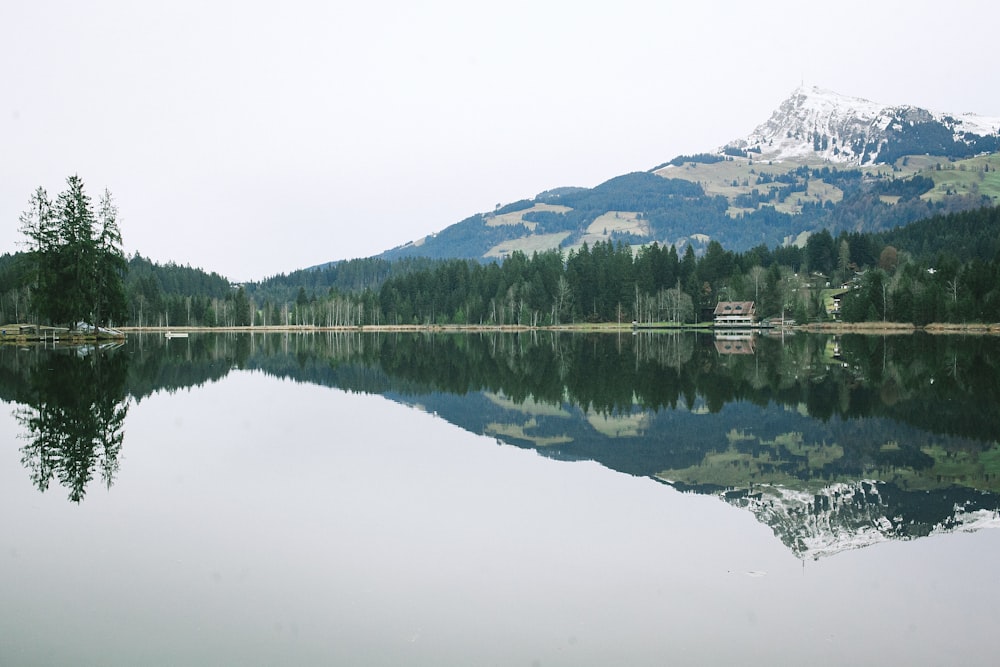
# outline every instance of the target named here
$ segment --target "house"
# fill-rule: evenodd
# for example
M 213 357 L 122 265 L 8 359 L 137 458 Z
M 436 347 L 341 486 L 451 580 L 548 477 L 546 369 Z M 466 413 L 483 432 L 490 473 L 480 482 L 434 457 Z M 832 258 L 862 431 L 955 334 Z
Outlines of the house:
M 841 312 L 841 296 L 838 295 L 831 298 L 826 308 L 827 314 L 834 319 L 838 319 Z
M 720 301 L 717 305 L 714 311 L 714 322 L 715 326 L 729 327 L 751 327 L 756 326 L 756 318 L 755 305 L 753 301 L 736 302 L 730 301 Z

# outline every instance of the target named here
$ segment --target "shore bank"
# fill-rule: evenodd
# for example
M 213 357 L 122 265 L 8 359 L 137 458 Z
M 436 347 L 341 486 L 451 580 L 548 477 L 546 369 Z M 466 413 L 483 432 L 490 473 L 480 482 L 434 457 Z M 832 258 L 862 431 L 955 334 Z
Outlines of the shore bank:
M 64 327 L 42 326 L 30 324 L 17 323 L 13 324 L 0 325 L 0 343 L 15 343 L 44 342 L 78 344 L 102 341 L 106 342 L 125 339 L 124 331 L 109 329 L 92 330 L 70 329 Z
M 119 327 L 115 330 L 118 335 L 95 334 L 50 327 L 26 329 L 29 325 L 10 324 L 0 326 L 0 342 L 18 343 L 39 342 L 77 343 L 120 340 L 130 333 L 172 334 L 183 333 L 307 333 L 332 332 L 385 333 L 512 333 L 536 331 L 554 331 L 572 333 L 630 333 L 635 329 L 631 323 L 581 323 L 547 326 L 509 325 L 376 325 L 327 327 L 303 325 L 198 327 Z M 1000 323 L 978 324 L 934 323 L 919 327 L 910 323 L 874 322 L 851 323 L 825 322 L 791 326 L 787 330 L 813 333 L 879 335 L 902 335 L 920 332 L 937 335 L 1000 335 Z M 733 332 L 732 327 L 714 328 L 709 324 L 655 328 L 642 327 L 638 330 L 657 332 Z M 762 333 L 770 330 L 758 329 Z
M 835 322 L 817 323 L 797 326 L 795 330 L 818 333 L 832 333 L 836 334 L 853 333 L 876 335 L 903 334 L 911 334 L 917 332 L 923 332 L 931 334 L 984 335 L 1000 335 L 1000 323 L 933 323 L 922 326 L 916 326 L 911 323 L 875 322 L 847 323 Z
M 576 332 L 631 332 L 636 328 L 630 323 L 613 323 L 583 323 L 541 326 L 515 325 L 384 325 L 342 326 L 333 327 L 301 325 L 279 326 L 201 327 L 119 327 L 120 331 L 129 333 L 206 332 L 240 332 L 244 333 L 349 331 L 358 332 L 445 332 L 464 333 L 497 332 L 553 331 Z M 910 323 L 878 322 L 844 323 L 840 321 L 797 325 L 787 329 L 794 331 L 841 334 L 852 333 L 879 335 L 923 332 L 937 334 L 967 334 L 994 335 L 1000 334 L 1000 323 L 980 324 L 934 323 L 919 327 Z M 733 327 L 720 328 L 704 323 L 689 325 L 656 327 L 640 327 L 639 330 L 648 331 L 698 332 L 705 333 L 734 331 Z M 753 329 L 759 332 L 765 332 L 771 329 Z

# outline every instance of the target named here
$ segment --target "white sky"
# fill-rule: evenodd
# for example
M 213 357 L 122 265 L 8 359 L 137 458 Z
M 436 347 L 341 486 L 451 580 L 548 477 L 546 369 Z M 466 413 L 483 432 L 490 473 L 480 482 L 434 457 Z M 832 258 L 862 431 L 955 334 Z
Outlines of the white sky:
M 678 155 L 712 150 L 761 124 L 801 82 L 880 102 L 915 104 L 936 110 L 1000 116 L 996 36 L 1000 7 L 994 0 L 939 2 L 697 2 L 639 1 L 373 2 L 133 2 L 4 0 L 0 13 L 0 253 L 18 249 L 18 216 L 39 184 L 54 198 L 70 174 L 79 173 L 94 201 L 106 186 L 118 201 L 126 251 L 219 272 L 234 280 L 258 279 L 336 259 L 368 256 L 436 231 L 469 216 L 561 185 L 592 186 L 623 173 L 651 168 Z

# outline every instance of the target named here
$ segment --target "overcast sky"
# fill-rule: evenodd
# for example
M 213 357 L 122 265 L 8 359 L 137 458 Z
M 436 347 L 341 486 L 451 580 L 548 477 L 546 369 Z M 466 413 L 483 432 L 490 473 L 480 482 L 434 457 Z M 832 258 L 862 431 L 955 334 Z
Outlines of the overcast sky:
M 674 2 L 662 1 L 351 2 L 115 2 L 4 0 L 0 13 L 0 253 L 18 249 L 18 217 L 35 187 L 44 186 L 54 199 L 72 173 L 81 175 L 93 200 L 107 187 L 117 199 L 126 252 L 220 272 L 233 280 L 254 280 L 336 259 L 363 257 L 432 233 L 473 214 L 562 185 L 592 186 L 619 174 L 651 168 L 678 155 L 713 150 L 764 122 L 801 82 L 884 103 L 910 103 L 937 110 L 1000 116 L 996 37 L 1000 7 L 994 0 L 939 2 Z

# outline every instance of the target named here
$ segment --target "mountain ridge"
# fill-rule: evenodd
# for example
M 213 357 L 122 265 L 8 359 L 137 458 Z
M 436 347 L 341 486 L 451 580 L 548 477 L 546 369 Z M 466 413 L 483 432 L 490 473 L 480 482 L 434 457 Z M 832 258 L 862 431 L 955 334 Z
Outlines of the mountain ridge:
M 814 231 L 879 232 L 932 216 L 998 204 L 1000 193 L 1000 117 L 938 112 L 911 105 L 887 105 L 814 87 L 799 87 L 748 135 L 704 154 L 680 156 L 651 169 L 615 176 L 593 188 L 551 187 L 528 199 L 476 213 L 433 234 L 386 250 L 375 257 L 391 260 L 403 258 L 501 260 L 515 252 L 570 251 L 599 242 L 623 243 L 635 247 L 656 243 L 683 251 L 690 244 L 698 254 L 713 240 L 734 251 L 801 243 Z
M 935 124 L 949 131 L 956 148 L 965 147 L 974 152 L 981 143 L 990 153 L 997 150 L 996 139 L 1000 130 L 1000 117 L 987 117 L 972 113 L 957 113 L 934 111 L 911 105 L 887 105 L 860 98 L 847 96 L 814 86 L 803 86 L 794 90 L 772 115 L 745 138 L 735 140 L 719 149 L 723 153 L 739 150 L 757 152 L 762 159 L 782 160 L 815 157 L 835 163 L 859 165 L 886 162 L 886 149 L 915 127 Z

